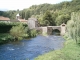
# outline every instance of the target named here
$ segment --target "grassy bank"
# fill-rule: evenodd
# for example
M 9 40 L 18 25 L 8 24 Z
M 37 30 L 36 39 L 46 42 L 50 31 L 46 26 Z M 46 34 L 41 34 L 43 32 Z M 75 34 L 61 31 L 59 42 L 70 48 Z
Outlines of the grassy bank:
M 78 45 L 77 45 L 75 41 L 68 38 L 67 37 L 65 44 L 64 43 L 64 48 L 63 48 L 60 50 L 58 50 L 52 51 L 43 55 L 36 58 L 34 59 L 37 60 L 80 60 L 80 46 Z

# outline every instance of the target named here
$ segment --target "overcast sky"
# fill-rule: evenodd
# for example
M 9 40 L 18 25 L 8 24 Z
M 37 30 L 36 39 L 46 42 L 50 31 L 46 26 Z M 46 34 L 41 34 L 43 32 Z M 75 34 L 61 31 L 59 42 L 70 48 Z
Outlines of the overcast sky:
M 41 4 L 46 3 L 54 4 L 59 3 L 63 1 L 72 1 L 70 0 L 0 0 L 0 10 L 17 10 L 17 9 L 21 10 L 25 8 L 29 8 L 30 6 L 34 5 L 38 4 L 37 5 Z

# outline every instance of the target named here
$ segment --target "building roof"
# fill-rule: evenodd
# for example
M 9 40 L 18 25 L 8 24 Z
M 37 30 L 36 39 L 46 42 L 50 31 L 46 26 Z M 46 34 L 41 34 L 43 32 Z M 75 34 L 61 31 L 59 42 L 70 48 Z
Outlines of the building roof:
M 10 20 L 10 22 L 19 22 L 19 20 L 15 20 L 17 19 L 13 20 Z
M 0 16 L 0 20 L 1 20 L 5 21 L 6 19 L 6 21 L 11 20 L 7 17 Z
M 27 21 L 28 20 L 21 19 L 17 20 L 16 18 L 15 20 L 11 20 L 11 22 L 22 22 L 26 23 Z
M 20 22 L 27 22 L 27 20 L 23 19 L 19 19 Z
M 32 17 L 27 20 L 32 20 L 37 21 L 37 19 Z
M 19 21 L 23 23 L 27 23 L 27 20 L 23 19 L 19 19 Z

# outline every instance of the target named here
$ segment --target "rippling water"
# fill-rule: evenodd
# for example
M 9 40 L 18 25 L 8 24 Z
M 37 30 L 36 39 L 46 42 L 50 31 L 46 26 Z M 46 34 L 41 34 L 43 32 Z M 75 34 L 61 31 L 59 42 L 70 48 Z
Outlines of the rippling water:
M 50 52 L 48 51 L 59 49 L 63 47 L 63 45 L 64 39 L 60 36 L 56 36 L 50 35 L 52 36 L 45 36 L 47 37 L 43 36 L 38 36 L 29 40 L 23 40 L 18 42 L 14 42 L 2 45 L 0 45 L 0 60 L 29 60 L 27 59 L 31 60 L 34 60 L 34 58 L 45 53 Z

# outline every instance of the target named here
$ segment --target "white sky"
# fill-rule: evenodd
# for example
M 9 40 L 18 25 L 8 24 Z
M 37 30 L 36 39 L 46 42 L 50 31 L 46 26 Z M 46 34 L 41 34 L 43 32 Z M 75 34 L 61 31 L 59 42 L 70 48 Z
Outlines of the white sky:
M 0 9 L 15 10 L 17 10 L 17 9 L 21 10 L 25 8 L 29 8 L 30 6 L 38 4 L 37 5 L 39 4 L 48 3 L 54 4 L 59 3 L 63 1 L 72 1 L 70 0 L 0 0 Z

